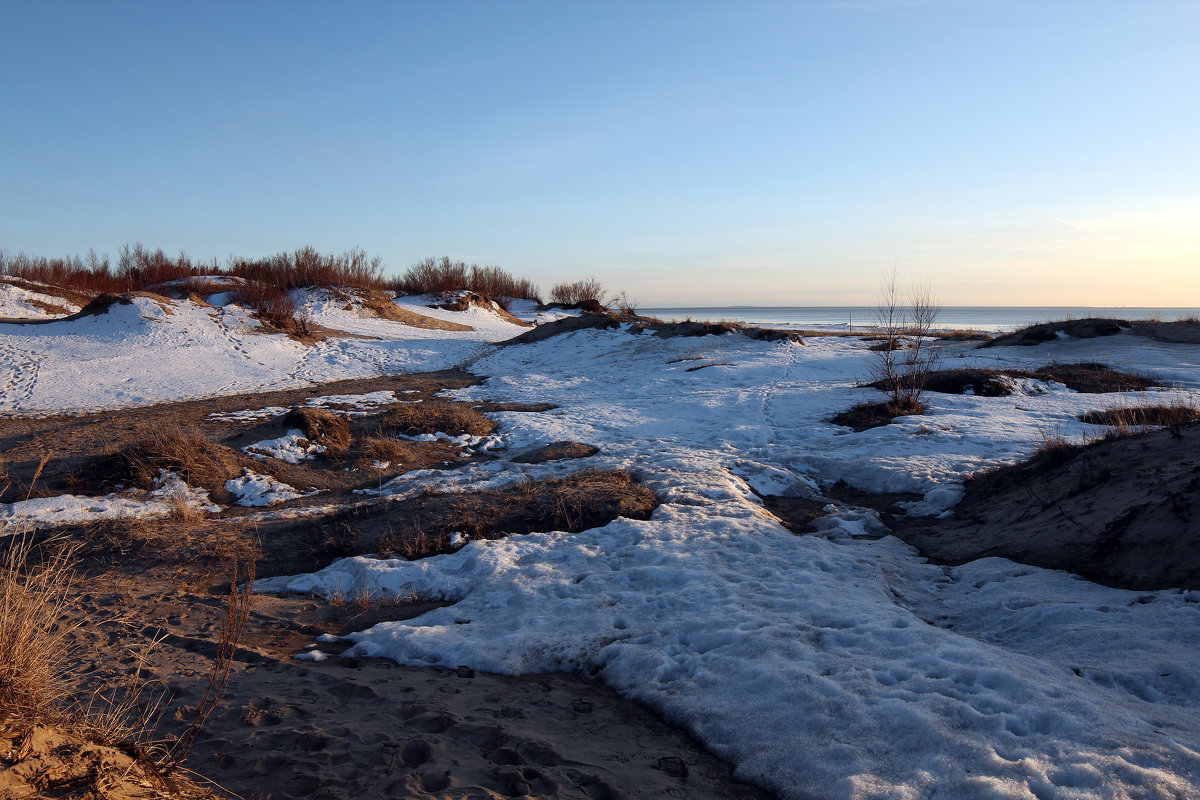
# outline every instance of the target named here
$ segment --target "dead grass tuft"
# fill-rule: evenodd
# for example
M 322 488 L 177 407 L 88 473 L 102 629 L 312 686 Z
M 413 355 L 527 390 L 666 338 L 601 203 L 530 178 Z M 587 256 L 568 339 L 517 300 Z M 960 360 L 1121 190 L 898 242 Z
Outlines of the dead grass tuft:
M 63 623 L 74 574 L 72 567 L 73 551 L 70 547 L 43 546 L 35 550 L 31 536 L 17 533 L 6 542 L 6 550 L 0 563 L 0 720 L 26 724 L 51 721 L 61 716 L 70 691 L 60 676 L 69 655 L 68 638 L 82 623 Z
M 284 418 L 284 424 L 291 428 L 300 428 L 308 439 L 326 447 L 324 456 L 334 458 L 342 456 L 349 450 L 352 443 L 352 436 L 349 423 L 345 416 L 323 409 L 301 406 L 291 409 Z
M 1082 422 L 1107 428 L 1106 438 L 1126 436 L 1162 427 L 1175 427 L 1200 420 L 1200 409 L 1193 405 L 1179 401 L 1168 404 L 1148 404 L 1118 407 L 1105 410 L 1087 412 L 1079 417 Z
M 836 415 L 829 420 L 834 424 L 851 428 L 857 432 L 860 432 L 889 424 L 897 417 L 923 414 L 927 408 L 918 401 L 911 400 L 907 402 L 862 403 Z
M 212 442 L 177 426 L 155 425 L 147 430 L 141 438 L 111 455 L 98 460 L 97 470 L 103 482 L 110 485 L 131 482 L 145 489 L 151 488 L 163 470 L 177 473 L 188 485 L 205 487 L 214 497 L 227 497 L 224 487 L 225 481 L 240 475 L 242 458 L 232 449 Z
M 358 468 L 363 469 L 375 468 L 375 464 L 387 464 L 390 470 L 399 470 L 409 463 L 423 463 L 429 457 L 419 444 L 405 440 L 385 437 L 372 437 L 362 441 L 362 453 L 357 464 Z
M 393 430 L 408 436 L 441 432 L 453 435 L 469 434 L 482 437 L 496 431 L 496 423 L 468 405 L 441 400 L 431 400 L 427 402 L 404 404 L 384 417 L 382 424 L 386 430 Z

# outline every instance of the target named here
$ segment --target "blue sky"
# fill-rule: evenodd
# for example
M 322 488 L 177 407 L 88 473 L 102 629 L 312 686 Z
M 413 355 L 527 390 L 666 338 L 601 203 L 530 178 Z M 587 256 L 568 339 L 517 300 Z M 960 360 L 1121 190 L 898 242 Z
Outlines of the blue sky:
M 945 304 L 1198 306 L 1200 293 L 1200 3 L 1185 1 L 860 0 L 778 3 L 631 2 L 159 3 L 8 2 L 0 3 L 0 247 L 45 255 L 116 251 L 128 241 L 203 258 L 265 254 L 306 244 L 330 251 L 359 245 L 398 272 L 429 254 L 499 265 L 543 284 L 592 276 L 648 305 L 870 303 L 885 269 L 929 283 Z

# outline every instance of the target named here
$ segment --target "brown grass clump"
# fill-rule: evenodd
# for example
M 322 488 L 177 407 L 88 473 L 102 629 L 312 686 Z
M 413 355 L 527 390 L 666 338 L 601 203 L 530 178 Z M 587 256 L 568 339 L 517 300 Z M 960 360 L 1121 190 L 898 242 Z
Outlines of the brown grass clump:
M 896 417 L 922 414 L 927 409 L 919 401 L 897 404 L 892 402 L 874 403 L 862 403 L 836 415 L 829 420 L 834 424 L 851 428 L 857 432 L 890 424 Z
M 496 431 L 496 423 L 468 405 L 441 400 L 431 400 L 419 403 L 404 404 L 387 415 L 383 421 L 383 427 L 409 436 L 441 432 L 452 435 L 469 434 L 482 437 Z
M 39 558 L 34 557 L 31 538 L 17 534 L 6 542 L 6 551 L 0 561 L 0 721 L 6 724 L 48 721 L 62 714 L 64 702 L 71 694 L 60 676 L 69 655 L 68 638 L 80 624 L 62 623 L 74 574 L 71 568 L 72 552 L 69 548 L 50 549 Z
M 1141 391 L 1158 385 L 1153 379 L 1139 374 L 1119 371 L 1100 363 L 1090 362 L 1081 362 L 1070 364 L 1053 364 L 1041 367 L 1029 373 L 1013 373 L 1026 377 L 1032 377 L 1042 380 L 1052 380 L 1063 384 L 1074 391 L 1082 393 L 1105 393 L 1125 391 Z
M 385 437 L 371 437 L 362 442 L 362 454 L 357 465 L 360 469 L 372 468 L 375 463 L 387 463 L 390 470 L 398 470 L 406 465 L 426 462 L 429 457 L 419 444 L 405 440 Z
M 324 455 L 328 458 L 344 455 L 349 449 L 352 443 L 352 436 L 349 423 L 345 416 L 324 409 L 302 406 L 292 408 L 284 418 L 284 424 L 291 428 L 300 428 L 307 439 L 325 447 Z
M 110 484 L 129 481 L 145 489 L 151 488 L 162 470 L 174 472 L 190 485 L 203 487 L 216 497 L 227 497 L 224 487 L 225 481 L 240 475 L 242 458 L 232 449 L 209 441 L 202 437 L 173 426 L 158 425 L 147 430 L 144 436 L 132 444 L 122 448 L 113 455 L 102 458 L 97 466 L 102 480 Z
M 1161 427 L 1174 427 L 1200 420 L 1200 409 L 1185 403 L 1178 402 L 1170 404 L 1160 404 L 1120 407 L 1104 410 L 1087 412 L 1079 417 L 1082 422 L 1108 428 L 1107 436 L 1119 436 L 1130 435 Z

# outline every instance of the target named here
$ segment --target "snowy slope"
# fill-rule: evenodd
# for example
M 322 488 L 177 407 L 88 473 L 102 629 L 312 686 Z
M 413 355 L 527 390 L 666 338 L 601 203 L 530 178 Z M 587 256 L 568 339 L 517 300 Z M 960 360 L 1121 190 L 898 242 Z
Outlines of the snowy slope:
M 582 534 L 545 533 L 470 544 L 453 554 L 412 562 L 358 558 L 340 561 L 318 574 L 268 580 L 258 588 L 332 592 L 353 587 L 445 597 L 454 604 L 404 622 L 383 623 L 353 636 L 353 653 L 514 673 L 561 669 L 588 670 L 691 730 L 714 751 L 736 764 L 739 774 L 791 798 L 1200 797 L 1200 594 L 1189 592 L 1134 593 L 1105 588 L 1065 575 L 992 558 L 952 569 L 930 566 L 896 539 L 863 540 L 856 535 L 882 532 L 876 518 L 858 509 L 837 510 L 824 520 L 825 536 L 793 536 L 765 513 L 750 488 L 804 493 L 812 483 L 843 479 L 865 488 L 927 491 L 933 512 L 943 507 L 956 481 L 982 465 L 1025 457 L 1049 424 L 1078 437 L 1087 432 L 1073 417 L 1099 400 L 1041 383 L 1012 398 L 930 396 L 932 413 L 856 435 L 824 421 L 833 413 L 873 394 L 852 385 L 868 373 L 865 344 L 847 338 L 768 344 L 732 337 L 685 340 L 585 330 L 539 343 L 501 348 L 473 364 L 489 381 L 460 395 L 558 403 L 553 414 L 498 414 L 512 449 L 566 438 L 601 445 L 589 466 L 625 466 L 637 472 L 665 501 L 649 522 L 621 520 Z M 1166 375 L 1196 391 L 1198 348 L 1161 348 L 1141 340 L 1119 339 L 973 352 L 957 345 L 949 355 L 973 362 L 1036 366 L 1049 360 L 1103 359 Z M 496 472 L 479 469 L 479 483 L 496 481 Z
M 283 388 L 347 378 L 446 368 L 481 354 L 489 342 L 518 334 L 525 329 L 492 317 L 471 331 L 429 330 L 341 311 L 330 302 L 314 303 L 302 292 L 299 301 L 314 308 L 314 322 L 369 338 L 331 337 L 308 347 L 283 335 L 258 332 L 259 324 L 240 306 L 209 307 L 190 302 L 139 297 L 94 316 L 35 325 L 0 325 L 0 411 L 33 413 L 119 407 L 164 401 Z
M 0 280 L 0 319 L 46 319 L 61 315 L 51 313 L 35 303 L 40 303 L 64 309 L 68 314 L 79 310 L 80 306 L 56 295 L 39 292 Z

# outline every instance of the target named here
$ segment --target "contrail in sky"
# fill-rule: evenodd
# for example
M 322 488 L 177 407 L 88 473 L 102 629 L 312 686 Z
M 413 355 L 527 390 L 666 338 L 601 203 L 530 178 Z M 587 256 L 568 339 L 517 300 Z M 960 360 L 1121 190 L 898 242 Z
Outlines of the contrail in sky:
M 1067 226 L 1075 229 L 1103 239 L 1107 238 L 1102 234 L 1052 215 L 1048 215 L 1050 219 Z

